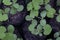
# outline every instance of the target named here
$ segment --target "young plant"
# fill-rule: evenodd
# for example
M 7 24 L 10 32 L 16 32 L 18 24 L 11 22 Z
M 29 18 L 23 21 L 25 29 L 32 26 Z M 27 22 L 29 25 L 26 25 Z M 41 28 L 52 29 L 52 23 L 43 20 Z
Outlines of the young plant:
M 14 29 L 15 29 L 13 25 L 9 25 L 7 29 L 6 30 L 5 26 L 0 26 L 0 39 L 3 40 L 18 40 L 17 34 L 16 36 L 16 34 L 14 34 Z M 20 39 L 24 40 L 22 38 L 18 38 Z M 8 30 L 8 31 L 7 32 L 7 30 Z
M 3 0 L 2 3 L 7 6 L 9 6 L 5 9 L 9 9 L 5 11 L 12 14 L 17 14 L 15 13 L 20 12 L 24 9 L 23 5 L 19 5 L 17 2 L 17 0 L 12 0 L 12 3 L 11 0 Z
M 32 22 L 29 26 L 28 28 L 30 32 L 31 31 L 32 34 L 38 35 L 42 36 L 44 34 L 45 35 L 49 35 L 51 33 L 52 29 L 50 25 L 46 23 L 46 19 L 44 19 L 46 16 L 50 18 L 53 18 L 55 13 L 55 10 L 48 4 L 50 0 L 40 0 L 42 1 L 38 0 L 32 0 L 32 2 L 28 3 L 27 6 L 27 10 L 30 11 L 30 15 L 27 15 L 26 18 L 27 21 L 31 21 L 32 19 Z M 45 9 L 47 10 L 45 10 L 40 13 L 40 17 L 39 17 L 41 20 L 40 19 L 40 24 L 37 23 L 39 22 L 35 19 L 33 18 L 37 17 L 38 18 L 39 12 L 40 7 L 41 9 L 41 5 L 42 5 L 45 4 Z M 50 8 L 51 8 L 51 9 L 50 10 Z

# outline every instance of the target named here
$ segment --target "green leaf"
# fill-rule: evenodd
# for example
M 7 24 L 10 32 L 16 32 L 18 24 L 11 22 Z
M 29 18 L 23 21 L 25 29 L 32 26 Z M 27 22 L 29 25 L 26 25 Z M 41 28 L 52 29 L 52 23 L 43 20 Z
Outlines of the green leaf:
M 51 6 L 52 5 L 47 4 L 46 6 L 45 4 L 45 9 L 48 10 L 50 10 Z
M 0 5 L 2 2 L 2 0 L 0 0 Z
M 20 12 L 24 9 L 23 4 L 22 6 L 21 4 L 17 10 L 19 12 Z
M 52 8 L 50 8 L 47 12 L 47 17 L 52 18 L 53 18 L 55 13 L 56 13 L 56 10 Z
M 34 10 L 39 10 L 41 7 L 37 4 L 32 5 L 34 6 Z
M 16 3 L 12 5 L 14 6 L 13 7 L 17 9 L 21 6 L 17 3 Z
M 17 40 L 24 40 L 21 38 L 17 38 Z
M 40 23 L 37 27 L 37 30 L 40 34 L 42 32 L 43 26 L 41 26 Z
M 15 2 L 16 4 L 17 0 L 12 0 L 14 4 Z
M 56 40 L 60 40 L 60 37 L 59 37 L 57 38 L 56 39 Z
M 2 9 L 0 9 L 0 14 L 2 14 Z
M 49 40 L 53 40 L 51 39 L 46 39 Z
M 18 5 L 20 4 L 16 3 L 12 5 L 14 6 L 13 7 L 17 9 L 17 11 L 22 11 L 24 7 L 22 6 L 24 5 Z
M 15 39 L 17 39 L 17 35 L 15 34 L 13 34 Z
M 60 8 L 58 12 L 59 12 L 60 15 Z
M 16 37 L 15 39 L 14 34 L 10 33 L 6 33 L 6 36 L 1 40 L 16 40 Z
M 0 16 L 0 21 L 3 21 L 3 18 L 1 13 Z
M 47 12 L 46 11 L 42 11 L 40 14 L 40 15 L 42 18 L 46 17 Z
M 30 21 L 34 19 L 28 15 L 24 18 L 28 21 Z
M 33 4 L 42 5 L 43 5 L 43 1 L 45 0 L 32 0 Z
M 8 32 L 13 33 L 14 31 L 14 26 L 13 25 L 9 25 L 8 28 Z
M 32 5 L 33 3 L 34 10 L 39 10 L 40 8 L 40 4 L 39 6 L 40 2 L 39 1 L 41 0 L 32 0 Z
M 40 25 L 45 26 L 46 24 L 46 20 L 45 19 L 41 19 L 40 21 Z
M 33 7 L 32 2 L 31 2 L 27 4 L 27 10 L 29 11 L 33 9 Z
M 10 12 L 12 15 L 16 14 L 17 10 L 13 8 L 11 8 Z
M 60 35 L 59 32 L 57 32 L 54 34 L 54 38 L 60 37 L 58 36 Z
M 10 9 L 11 8 L 5 8 L 5 13 L 9 13 Z
M 5 21 L 8 19 L 8 15 L 7 14 L 3 14 L 5 15 L 2 15 L 2 20 Z
M 0 21 L 6 21 L 8 19 L 8 15 L 6 14 L 2 14 L 4 15 L 0 14 Z
M 37 35 L 39 34 L 39 31 L 35 29 L 31 31 L 32 34 Z
M 35 18 L 33 17 L 38 17 L 38 11 L 32 10 L 30 13 L 30 17 Z
M 6 36 L 5 33 L 0 33 L 0 39 L 2 39 Z
M 2 33 L 6 32 L 6 28 L 4 26 L 0 26 L 0 33 Z
M 56 18 L 56 21 L 59 22 L 60 22 L 60 16 L 59 14 Z
M 29 31 L 34 31 L 36 24 L 37 26 L 37 21 L 36 20 L 32 20 L 32 22 L 29 26 L 29 28 L 28 26 Z
M 51 0 L 45 0 L 45 4 L 48 4 L 50 1 Z
M 53 13 L 49 11 L 48 13 L 47 11 L 47 17 L 50 18 L 54 18 L 54 14 Z
M 48 24 L 43 27 L 44 30 L 43 34 L 45 35 L 49 35 L 51 33 L 52 29 L 50 25 Z
M 11 0 L 3 0 L 4 5 L 11 5 L 13 3 L 9 1 Z
M 33 23 L 36 27 L 37 23 L 37 20 L 33 19 L 35 20 L 32 20 L 32 25 Z

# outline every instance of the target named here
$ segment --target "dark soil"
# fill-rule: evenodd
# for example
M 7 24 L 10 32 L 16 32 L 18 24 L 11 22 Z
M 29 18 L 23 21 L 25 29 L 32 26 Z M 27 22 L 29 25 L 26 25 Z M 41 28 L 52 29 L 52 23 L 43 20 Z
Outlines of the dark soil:
M 15 33 L 19 36 L 17 37 L 21 37 L 25 40 L 46 40 L 48 38 L 52 38 L 54 40 L 53 34 L 58 31 L 60 30 L 60 23 L 57 22 L 55 18 L 51 19 L 50 18 L 46 18 L 48 24 L 50 24 L 52 26 L 53 30 L 50 35 L 46 36 L 41 36 L 43 37 L 33 35 L 33 33 L 32 35 L 30 31 L 29 33 L 28 27 L 30 23 L 31 22 L 26 21 L 25 18 L 25 17 L 28 13 L 26 9 L 26 7 L 27 3 L 31 0 L 27 1 L 29 0 L 18 0 L 17 2 L 20 4 L 24 5 L 24 10 L 21 12 L 17 12 L 17 14 L 13 15 L 9 14 L 9 19 L 5 22 L 4 22 L 1 24 L 6 26 L 10 24 L 11 24 L 15 26 Z M 57 0 L 51 0 L 50 3 L 51 6 L 56 9 L 56 12 L 60 7 L 57 6 L 56 3 Z M 1 4 L 0 6 L 1 8 Z M 55 17 L 56 17 L 56 16 L 55 15 Z

